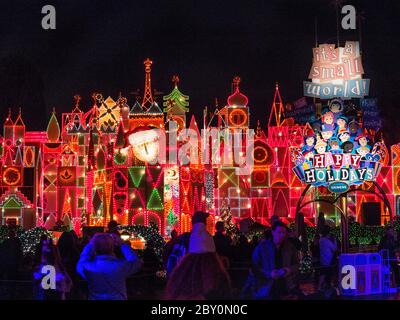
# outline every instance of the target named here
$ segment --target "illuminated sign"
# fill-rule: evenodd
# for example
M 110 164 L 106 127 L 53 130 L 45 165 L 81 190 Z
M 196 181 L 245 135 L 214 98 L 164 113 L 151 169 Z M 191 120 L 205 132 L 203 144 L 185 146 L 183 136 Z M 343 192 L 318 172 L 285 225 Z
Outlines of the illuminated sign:
M 347 41 L 344 47 L 337 47 L 336 49 L 334 44 L 322 44 L 313 49 L 313 62 L 309 76 L 312 82 L 304 81 L 304 96 L 313 97 L 323 99 L 330 99 L 336 97 L 348 99 L 355 98 L 362 98 L 368 94 L 369 90 L 369 79 L 361 79 L 364 72 L 360 54 L 359 43 L 354 41 Z
M 293 170 L 296 175 L 303 183 L 315 186 L 326 186 L 330 192 L 337 193 L 342 193 L 347 191 L 351 185 L 359 185 L 367 181 L 375 181 L 381 169 L 381 162 L 385 156 L 378 147 L 382 142 L 376 142 L 372 147 L 371 138 L 358 126 L 352 126 L 357 122 L 355 119 L 351 120 L 344 115 L 343 111 L 344 109 L 342 103 L 337 99 L 333 99 L 329 105 L 329 110 L 322 114 L 319 129 L 314 129 L 307 123 L 303 130 L 303 136 L 304 142 L 301 147 L 292 147 L 291 152 L 292 160 L 295 164 Z
M 333 154 L 329 151 L 324 154 L 319 154 L 315 155 L 309 160 L 305 160 L 301 163 L 297 162 L 298 163 L 293 169 L 298 178 L 304 183 L 316 186 L 327 186 L 331 192 L 339 193 L 347 191 L 350 185 L 361 184 L 365 181 L 374 181 L 381 167 L 380 163 L 374 160 L 378 160 L 377 158 L 373 159 L 369 156 L 362 161 L 360 155 L 344 154 Z

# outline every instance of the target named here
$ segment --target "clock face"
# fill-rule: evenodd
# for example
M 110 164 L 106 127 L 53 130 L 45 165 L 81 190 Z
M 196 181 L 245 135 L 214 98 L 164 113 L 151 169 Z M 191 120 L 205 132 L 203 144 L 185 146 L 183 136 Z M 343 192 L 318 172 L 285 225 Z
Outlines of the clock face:
M 140 160 L 144 162 L 153 162 L 157 157 L 159 153 L 159 137 L 156 131 L 149 129 L 150 130 L 141 131 L 131 134 L 128 139 L 133 149 L 135 156 Z

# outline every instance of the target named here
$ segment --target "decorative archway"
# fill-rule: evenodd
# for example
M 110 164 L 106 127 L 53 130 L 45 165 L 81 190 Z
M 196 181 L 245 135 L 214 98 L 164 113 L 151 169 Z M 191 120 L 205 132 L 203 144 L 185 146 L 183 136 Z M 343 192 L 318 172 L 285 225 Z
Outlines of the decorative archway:
M 299 207 L 298 206 L 299 211 L 296 211 L 296 215 L 305 207 L 309 204 L 319 202 L 327 203 L 339 210 L 341 219 L 340 218 L 341 224 L 340 222 L 342 240 L 341 238 L 341 249 L 343 253 L 349 252 L 348 251 L 349 247 L 348 238 L 348 222 L 345 214 L 341 208 L 336 204 L 326 199 L 314 199 L 316 200 L 311 200 L 306 202 Z
M 323 199 L 317 198 L 303 203 L 304 198 L 312 185 L 307 185 L 303 191 L 298 201 L 296 208 L 296 216 L 303 208 L 309 204 L 313 203 L 322 202 L 327 203 L 333 206 L 338 209 L 341 215 L 341 233 L 342 239 L 341 243 L 342 247 L 342 252 L 344 253 L 348 252 L 349 243 L 348 234 L 348 225 L 347 216 L 340 207 L 335 203 L 342 198 L 346 197 L 349 193 L 358 192 L 370 193 L 375 195 L 382 200 L 389 212 L 390 218 L 390 224 L 393 224 L 392 209 L 389 200 L 386 195 L 382 188 L 374 181 L 372 181 L 373 184 L 379 192 L 369 190 L 365 190 L 361 188 L 352 189 L 345 192 L 341 193 L 332 200 Z

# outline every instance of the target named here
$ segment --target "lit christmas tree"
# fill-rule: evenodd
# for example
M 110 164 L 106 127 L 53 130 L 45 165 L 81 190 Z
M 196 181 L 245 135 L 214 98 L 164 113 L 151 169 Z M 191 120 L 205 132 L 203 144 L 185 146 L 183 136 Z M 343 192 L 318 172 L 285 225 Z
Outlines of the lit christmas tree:
M 230 207 L 227 203 L 226 198 L 223 202 L 220 213 L 220 217 L 224 224 L 227 235 L 231 237 L 234 240 L 239 237 L 239 230 L 235 223 L 232 220 L 232 215 Z
M 172 209 L 169 212 L 168 217 L 167 215 L 167 220 L 169 225 L 174 226 L 178 221 L 178 217 L 174 215 Z

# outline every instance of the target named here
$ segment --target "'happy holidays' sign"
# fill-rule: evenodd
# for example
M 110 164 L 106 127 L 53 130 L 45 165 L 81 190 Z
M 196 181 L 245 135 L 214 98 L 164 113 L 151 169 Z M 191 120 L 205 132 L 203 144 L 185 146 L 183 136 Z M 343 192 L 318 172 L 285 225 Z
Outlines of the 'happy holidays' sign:
M 348 118 L 345 114 L 343 101 L 338 99 L 334 99 L 329 102 L 329 108 L 322 113 L 321 118 L 321 126 L 312 128 L 308 122 L 303 129 L 303 144 L 299 147 L 291 147 L 291 158 L 295 165 L 293 170 L 296 175 L 303 183 L 315 186 L 326 186 L 332 192 L 339 193 L 347 191 L 351 185 L 359 185 L 366 181 L 375 181 L 381 167 L 381 160 L 386 158 L 386 150 L 383 141 L 373 142 L 373 138 L 366 133 L 361 126 L 361 119 L 355 118 Z

